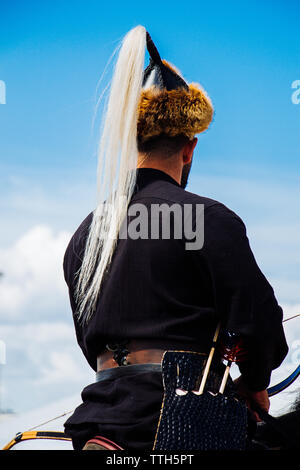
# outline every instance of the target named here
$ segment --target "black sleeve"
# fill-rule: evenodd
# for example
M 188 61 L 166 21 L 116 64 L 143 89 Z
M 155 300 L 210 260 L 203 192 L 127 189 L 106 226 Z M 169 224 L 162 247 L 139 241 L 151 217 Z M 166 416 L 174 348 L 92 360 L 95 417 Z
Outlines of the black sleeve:
M 64 276 L 68 289 L 70 304 L 72 310 L 77 342 L 80 347 L 90 366 L 96 371 L 97 365 L 94 357 L 90 356 L 85 345 L 84 336 L 84 330 L 76 315 L 77 305 L 75 299 L 76 277 L 75 278 L 76 272 L 80 269 L 84 253 L 85 243 L 88 233 L 88 229 L 92 219 L 92 212 L 82 223 L 71 238 L 64 255 L 63 264 L 63 268 Z
M 244 339 L 248 352 L 248 360 L 238 363 L 239 368 L 245 382 L 252 391 L 262 391 L 269 385 L 272 370 L 279 366 L 287 354 L 288 350 L 282 324 L 283 313 L 275 298 L 273 289 L 259 268 L 257 264 L 249 244 L 244 223 L 239 216 L 222 204 L 218 204 L 208 208 L 204 212 L 204 246 L 199 252 L 205 259 L 210 273 L 214 295 L 216 312 L 225 328 L 240 335 Z

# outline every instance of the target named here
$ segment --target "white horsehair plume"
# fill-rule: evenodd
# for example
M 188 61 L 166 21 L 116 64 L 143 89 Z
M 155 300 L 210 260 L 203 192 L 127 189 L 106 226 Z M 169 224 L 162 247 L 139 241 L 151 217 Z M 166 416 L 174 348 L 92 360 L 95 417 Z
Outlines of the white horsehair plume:
M 94 313 L 103 278 L 110 264 L 122 222 L 127 212 L 127 208 L 134 190 L 136 179 L 136 172 L 138 152 L 137 147 L 137 130 L 138 108 L 142 87 L 146 40 L 146 29 L 142 26 L 137 26 L 128 32 L 124 38 L 114 70 L 101 138 L 99 143 L 97 179 L 98 193 L 97 206 L 93 213 L 93 217 L 86 243 L 82 265 L 77 274 L 76 299 L 78 304 L 77 315 L 82 322 L 88 322 Z

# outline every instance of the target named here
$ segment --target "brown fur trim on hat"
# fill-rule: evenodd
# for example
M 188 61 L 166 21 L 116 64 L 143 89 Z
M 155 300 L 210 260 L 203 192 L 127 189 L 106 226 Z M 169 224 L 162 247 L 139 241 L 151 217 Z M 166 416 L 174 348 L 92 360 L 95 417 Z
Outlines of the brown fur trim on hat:
M 168 90 L 159 90 L 154 86 L 146 90 L 142 91 L 138 112 L 138 120 L 137 131 L 139 139 L 143 141 L 163 133 L 172 136 L 183 134 L 191 138 L 196 134 L 202 132 L 208 128 L 213 116 L 213 108 L 209 98 L 205 95 L 203 91 L 194 84 L 189 84 L 189 90 L 182 89 Z
M 199 85 L 193 83 L 189 85 L 189 90 L 182 88 L 167 91 L 166 89 L 161 90 L 154 86 L 147 89 L 142 90 L 141 96 L 138 109 L 138 117 L 137 132 L 139 140 L 143 141 L 163 133 L 172 136 L 183 134 L 187 136 L 191 139 L 195 134 L 200 133 L 207 129 L 213 117 L 213 107 L 209 98 Z M 172 67 L 164 60 L 165 65 Z

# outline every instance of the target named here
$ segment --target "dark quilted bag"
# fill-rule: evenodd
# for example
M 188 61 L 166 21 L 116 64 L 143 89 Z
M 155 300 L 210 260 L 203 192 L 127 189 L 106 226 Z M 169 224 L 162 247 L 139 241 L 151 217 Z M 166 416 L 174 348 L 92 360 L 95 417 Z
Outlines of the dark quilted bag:
M 203 395 L 195 395 L 191 390 L 198 390 L 207 358 L 199 353 L 184 351 L 165 351 L 162 362 L 162 370 L 164 389 L 164 396 L 153 449 L 155 450 L 245 450 L 247 440 L 247 409 L 245 403 L 236 398 L 234 384 L 229 376 L 223 395 L 218 392 L 225 367 L 221 362 L 211 366 Z M 189 392 L 182 396 L 177 395 L 175 391 L 178 387 Z

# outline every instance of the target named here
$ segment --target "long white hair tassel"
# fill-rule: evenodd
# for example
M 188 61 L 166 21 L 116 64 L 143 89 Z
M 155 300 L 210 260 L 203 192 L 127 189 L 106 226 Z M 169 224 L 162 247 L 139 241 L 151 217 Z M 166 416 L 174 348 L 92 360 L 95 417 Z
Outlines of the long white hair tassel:
M 78 318 L 84 322 L 88 322 L 94 313 L 102 281 L 110 264 L 117 241 L 119 231 L 135 186 L 137 161 L 137 130 L 138 106 L 141 94 L 145 55 L 146 37 L 146 28 L 138 26 L 128 32 L 123 41 L 113 75 L 103 128 L 99 146 L 98 171 L 98 202 L 94 213 L 87 240 L 82 265 L 78 273 L 78 280 L 75 294 L 78 307 L 77 312 Z

